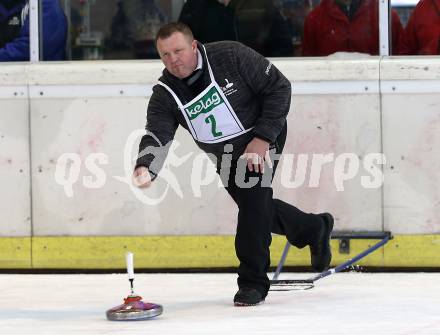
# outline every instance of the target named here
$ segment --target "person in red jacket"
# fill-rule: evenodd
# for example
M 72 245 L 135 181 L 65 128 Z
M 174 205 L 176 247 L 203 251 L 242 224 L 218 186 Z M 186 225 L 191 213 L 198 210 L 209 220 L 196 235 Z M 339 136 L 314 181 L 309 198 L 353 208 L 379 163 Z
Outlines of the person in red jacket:
M 440 0 L 421 0 L 419 2 L 413 11 L 406 27 L 402 35 L 399 49 L 399 53 L 403 55 L 436 55 L 440 54 Z
M 377 0 L 322 0 L 320 4 L 306 16 L 304 27 L 304 33 L 302 47 L 304 56 L 326 56 L 338 52 L 357 52 L 375 55 L 379 55 L 379 12 Z M 392 50 L 397 50 L 399 38 L 403 30 L 398 14 L 393 9 L 392 14 Z

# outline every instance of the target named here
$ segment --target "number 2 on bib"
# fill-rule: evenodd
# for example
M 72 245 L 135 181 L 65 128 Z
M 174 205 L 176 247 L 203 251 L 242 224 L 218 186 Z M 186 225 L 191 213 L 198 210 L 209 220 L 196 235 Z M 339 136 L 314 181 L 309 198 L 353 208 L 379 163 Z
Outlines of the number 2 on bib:
M 215 118 L 212 114 L 205 118 L 205 123 L 209 124 L 210 122 L 211 126 L 211 131 L 213 136 L 215 137 L 222 136 L 222 132 L 220 130 L 219 133 L 216 129 L 216 122 Z

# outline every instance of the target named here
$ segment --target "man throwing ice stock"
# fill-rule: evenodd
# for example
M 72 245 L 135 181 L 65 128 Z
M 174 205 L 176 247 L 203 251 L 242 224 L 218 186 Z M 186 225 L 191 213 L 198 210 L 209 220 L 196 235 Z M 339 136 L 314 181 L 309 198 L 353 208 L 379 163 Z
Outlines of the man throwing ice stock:
M 199 147 L 216 160 L 217 169 L 223 184 L 239 209 L 235 243 L 236 253 L 240 263 L 238 270 L 238 291 L 234 297 L 234 306 L 251 306 L 263 302 L 269 291 L 270 283 L 267 274 L 270 264 L 271 233 L 285 235 L 290 243 L 299 248 L 310 246 L 312 268 L 316 271 L 322 271 L 328 268 L 331 260 L 330 239 L 334 219 L 329 213 L 317 214 L 305 213 L 290 204 L 274 198 L 271 185 L 277 164 L 276 156 L 281 154 L 285 143 L 287 131 L 286 117 L 290 109 L 291 85 L 284 75 L 265 58 L 253 50 L 237 42 L 226 41 L 210 43 L 203 45 L 195 40 L 190 29 L 182 23 L 170 23 L 161 27 L 156 37 L 157 50 L 165 67 L 157 85 L 154 86 L 147 112 L 147 134 L 142 137 L 139 148 L 139 154 L 133 175 L 133 184 L 141 188 L 149 187 L 161 168 L 168 149 L 167 143 L 173 140 L 178 124 L 188 130 Z M 155 147 L 154 154 L 146 152 L 149 147 Z M 164 146 L 157 144 L 155 136 Z

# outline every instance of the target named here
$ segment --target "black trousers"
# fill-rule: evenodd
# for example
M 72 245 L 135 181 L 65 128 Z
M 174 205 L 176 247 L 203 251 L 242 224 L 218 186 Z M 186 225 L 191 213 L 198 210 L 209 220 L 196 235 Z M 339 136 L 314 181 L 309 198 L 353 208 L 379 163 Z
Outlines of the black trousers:
M 270 264 L 270 252 L 269 248 L 272 238 L 271 233 L 285 235 L 290 243 L 298 248 L 302 248 L 312 243 L 317 236 L 317 231 L 322 223 L 321 218 L 314 214 L 308 214 L 289 204 L 278 199 L 273 199 L 273 192 L 271 184 L 275 173 L 278 161 L 274 161 L 273 168 L 269 169 L 266 164 L 264 175 L 269 174 L 269 182 L 263 178 L 262 173 L 250 172 L 247 168 L 243 169 L 244 160 L 231 160 L 229 178 L 225 178 L 221 170 L 221 161 L 216 170 L 220 175 L 226 189 L 238 207 L 239 211 L 235 243 L 236 254 L 240 262 L 238 270 L 238 287 L 251 287 L 257 289 L 266 297 L 270 284 L 267 274 Z M 285 125 L 275 143 L 270 146 L 277 154 L 281 154 L 286 140 L 287 126 Z M 250 187 L 243 187 L 243 180 L 245 184 L 253 181 Z M 239 163 L 242 168 L 237 168 Z

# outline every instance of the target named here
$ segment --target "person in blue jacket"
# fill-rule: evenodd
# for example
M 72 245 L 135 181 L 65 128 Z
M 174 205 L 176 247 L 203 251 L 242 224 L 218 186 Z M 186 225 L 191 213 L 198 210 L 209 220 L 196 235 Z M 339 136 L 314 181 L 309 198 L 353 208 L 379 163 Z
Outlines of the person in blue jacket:
M 0 62 L 25 61 L 29 61 L 30 57 L 29 18 L 29 0 L 0 0 Z M 42 9 L 43 35 L 42 51 L 43 60 L 64 60 L 66 56 L 67 20 L 62 8 L 58 0 L 41 0 Z

